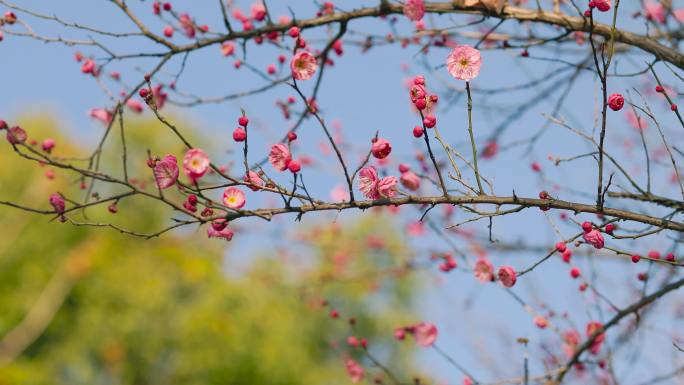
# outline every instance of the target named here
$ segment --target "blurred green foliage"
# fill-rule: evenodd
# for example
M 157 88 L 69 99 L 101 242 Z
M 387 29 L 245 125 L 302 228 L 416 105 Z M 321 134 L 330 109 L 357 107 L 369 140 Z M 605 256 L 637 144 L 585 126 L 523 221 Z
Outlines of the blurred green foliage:
M 412 278 L 400 279 L 405 261 L 410 258 L 396 231 L 385 219 L 374 215 L 346 225 L 328 224 L 303 229 L 297 239 L 292 239 L 294 260 L 279 257 L 276 250 L 254 250 L 253 255 L 237 255 L 222 241 L 204 239 L 204 232 L 173 231 L 157 239 L 142 240 L 105 228 L 77 227 L 0 205 L 0 385 L 83 384 L 236 384 L 313 384 L 350 383 L 342 362 L 345 357 L 355 357 L 370 369 L 359 350 L 350 349 L 343 341 L 352 334 L 369 339 L 374 354 L 398 368 L 410 369 L 406 359 L 411 350 L 390 342 L 393 328 L 415 320 L 409 311 L 416 283 Z M 13 166 L 0 168 L 0 199 L 48 209 L 47 196 L 57 190 L 73 197 L 80 197 L 77 175 L 58 169 L 54 181 L 43 176 L 47 169 L 16 158 L 4 140 L 0 147 L 0 155 Z M 135 199 L 121 202 L 119 214 L 109 214 L 105 204 L 88 209 L 87 216 L 91 221 L 111 221 L 149 232 L 168 222 L 169 210 Z M 128 122 L 131 175 L 144 179 L 144 147 L 137 143 L 154 143 L 161 148 L 171 143 L 158 123 Z M 69 147 L 49 120 L 33 119 L 22 123 L 31 137 L 39 140 L 49 135 L 57 140 L 57 156 L 83 156 L 84 151 Z M 102 154 L 106 169 L 114 169 L 120 160 L 116 142 Z M 238 274 L 226 274 L 235 258 L 252 261 Z M 331 319 L 328 314 L 333 307 L 341 313 L 340 319 Z M 350 315 L 358 319 L 353 331 L 348 322 Z M 111 192 L 94 189 L 104 196 Z

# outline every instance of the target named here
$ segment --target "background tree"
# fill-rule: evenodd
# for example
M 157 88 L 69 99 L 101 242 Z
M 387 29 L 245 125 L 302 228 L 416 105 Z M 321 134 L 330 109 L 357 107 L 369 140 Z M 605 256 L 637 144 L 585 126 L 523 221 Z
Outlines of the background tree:
M 346 336 L 375 340 L 396 326 L 397 322 L 414 320 L 409 309 L 414 297 L 409 287 L 419 282 L 415 279 L 393 280 L 409 257 L 391 227 L 381 232 L 384 244 L 369 245 L 365 239 L 378 222 L 371 218 L 344 226 L 326 226 L 316 229 L 316 236 L 300 242 L 307 248 L 293 260 L 259 247 L 243 257 L 229 249 L 224 259 L 220 245 L 189 234 L 168 235 L 162 239 L 140 240 L 95 228 L 55 226 L 39 217 L 26 216 L 20 211 L 3 209 L 0 221 L 3 232 L 0 265 L 2 315 L 0 319 L 0 384 L 248 384 L 347 383 L 344 358 L 364 359 L 364 350 L 347 345 Z M 39 168 L 23 174 L 20 169 L 5 168 L 0 176 L 3 185 L 12 185 L 12 190 L 2 189 L 10 200 L 40 194 L 58 181 L 47 179 Z M 159 209 L 127 201 L 120 209 L 133 210 L 146 218 L 145 225 L 152 229 L 164 218 Z M 406 362 L 407 351 L 401 352 L 398 345 L 370 346 L 368 352 L 396 362 Z M 26 126 L 44 134 L 57 135 L 49 119 L 25 120 Z M 150 123 L 130 123 L 144 142 L 155 142 Z M 104 205 L 87 211 L 90 218 L 112 216 Z M 241 257 L 256 258 L 254 265 L 240 265 Z M 388 272 L 386 277 L 371 275 L 382 268 Z M 371 293 L 368 288 L 383 285 L 382 292 Z M 329 313 L 335 309 L 340 316 L 332 318 Z M 356 318 L 356 325 L 349 325 L 349 318 Z M 343 244 L 332 240 L 347 239 Z

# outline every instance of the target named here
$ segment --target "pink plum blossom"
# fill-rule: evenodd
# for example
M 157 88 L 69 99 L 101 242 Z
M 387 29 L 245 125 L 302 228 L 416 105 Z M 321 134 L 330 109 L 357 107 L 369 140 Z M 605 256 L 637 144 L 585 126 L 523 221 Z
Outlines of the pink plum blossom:
M 563 343 L 562 348 L 564 352 L 568 357 L 572 357 L 574 353 L 577 346 L 579 345 L 581 337 L 578 331 L 573 329 L 563 332 L 562 335 Z
M 287 146 L 283 143 L 279 143 L 272 146 L 269 155 L 268 159 L 272 166 L 277 170 L 282 172 L 287 169 L 289 164 L 291 160 L 291 154 Z
M 422 19 L 424 15 L 425 11 L 425 6 L 423 0 L 407 0 L 403 8 L 404 13 L 410 20 L 414 21 L 418 21 Z
M 207 171 L 209 170 L 210 162 L 208 155 L 201 149 L 191 149 L 186 152 L 183 161 L 183 170 L 187 177 L 194 182 L 206 174 Z
M 228 207 L 234 209 L 239 209 L 243 207 L 246 202 L 245 195 L 243 191 L 235 187 L 229 187 L 224 190 L 223 197 L 223 203 Z
M 341 202 L 348 201 L 349 199 L 349 193 L 347 187 L 340 185 L 338 185 L 331 190 L 330 195 L 332 201 L 337 202 Z
M 594 229 L 591 230 L 583 234 L 583 239 L 589 244 L 590 244 L 597 249 L 600 249 L 604 247 L 604 239 L 602 235 L 598 230 Z
M 152 88 L 152 93 L 157 109 L 162 109 L 164 106 L 168 97 L 168 94 L 163 91 L 163 85 L 159 84 Z
M 259 175 L 259 174 L 255 172 L 250 170 L 245 176 L 243 179 L 246 182 L 252 184 L 248 186 L 252 191 L 257 191 L 265 184 L 263 180 Z
M 590 321 L 586 326 L 586 335 L 589 339 L 593 334 L 597 332 L 603 328 L 603 323 L 596 321 Z M 594 355 L 598 354 L 602 345 L 605 340 L 605 333 L 600 333 L 593 342 L 589 350 Z
M 380 197 L 385 198 L 392 198 L 395 196 L 396 192 L 397 178 L 393 176 L 387 176 L 378 181 L 377 186 L 377 191 Z
M 228 241 L 232 240 L 232 238 L 234 234 L 234 232 L 227 227 L 224 227 L 224 228 L 220 230 L 216 230 L 213 226 L 209 226 L 207 230 L 207 234 L 208 238 L 222 238 Z
M 345 360 L 346 370 L 352 381 L 354 383 L 360 382 L 364 376 L 364 370 L 362 366 L 357 362 L 350 358 Z
M 7 130 L 6 137 L 7 141 L 11 144 L 15 145 L 16 144 L 24 143 L 27 139 L 27 135 L 25 130 L 19 126 L 13 126 Z
M 89 115 L 93 118 L 100 121 L 105 124 L 109 124 L 112 120 L 113 116 L 111 112 L 105 109 L 101 108 L 94 108 L 89 111 Z
M 629 110 L 627 111 L 626 112 L 626 116 L 627 120 L 635 129 L 642 130 L 646 129 L 648 126 L 647 120 L 640 116 L 639 116 L 632 111 L 633 110 Z
M 158 186 L 162 189 L 165 189 L 174 185 L 178 178 L 179 174 L 179 170 L 176 157 L 172 155 L 166 155 L 161 161 L 157 162 L 154 168 L 154 176 Z
M 290 66 L 292 73 L 293 78 L 297 80 L 307 80 L 311 79 L 317 70 L 318 66 L 316 58 L 310 53 L 306 51 L 301 51 L 294 55 L 291 61 Z
M 420 179 L 413 171 L 409 171 L 402 173 L 400 181 L 403 186 L 409 190 L 414 191 L 418 190 L 420 186 Z
M 483 257 L 478 259 L 475 264 L 474 271 L 476 278 L 482 282 L 488 282 L 492 281 L 494 275 L 493 274 L 494 268 L 492 264 L 488 259 Z
M 665 25 L 666 21 L 665 10 L 660 2 L 650 0 L 645 2 L 644 7 L 644 14 L 647 19 L 655 21 Z
M 447 68 L 450 74 L 457 79 L 466 81 L 470 81 L 478 76 L 482 62 L 480 51 L 468 45 L 460 45 L 453 49 L 451 53 L 448 56 L 446 62 Z
M 378 177 L 376 169 L 373 166 L 362 168 L 359 173 L 359 188 L 364 195 L 368 198 L 373 199 L 377 199 L 378 194 L 377 189 L 377 185 Z
M 85 74 L 91 74 L 95 71 L 96 67 L 95 63 L 92 59 L 88 59 L 82 64 L 81 68 L 81 72 Z
M 135 99 L 130 99 L 126 102 L 126 106 L 132 111 L 136 113 L 142 113 L 144 109 L 144 108 L 143 104 L 139 101 Z
M 379 179 L 376 169 L 371 165 L 360 170 L 359 175 L 359 188 L 366 197 L 370 199 L 391 198 L 395 196 L 396 193 L 397 177 L 390 176 Z
M 259 21 L 263 21 L 266 15 L 266 9 L 263 3 L 258 1 L 258 2 L 253 3 L 250 8 L 251 17 L 256 20 Z
M 438 330 L 436 326 L 431 323 L 422 322 L 414 326 L 414 337 L 417 345 L 423 347 L 427 347 L 432 346 L 436 339 L 438 334 Z
M 541 316 L 535 316 L 533 320 L 534 324 L 539 328 L 541 329 L 545 329 L 548 325 L 548 320 L 545 318 Z
M 498 276 L 500 281 L 504 287 L 509 288 L 515 285 L 517 279 L 517 275 L 515 271 L 512 267 L 508 266 L 501 266 L 498 271 Z
M 673 14 L 676 20 L 680 22 L 684 22 L 684 8 L 680 8 L 673 11 Z

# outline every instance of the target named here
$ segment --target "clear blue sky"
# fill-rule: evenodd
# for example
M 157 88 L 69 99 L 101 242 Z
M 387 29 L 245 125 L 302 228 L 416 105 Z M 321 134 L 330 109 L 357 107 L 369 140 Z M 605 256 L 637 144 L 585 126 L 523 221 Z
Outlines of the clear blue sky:
M 447 85 L 461 92 L 464 84 L 450 78 L 444 67 L 428 75 L 417 47 L 379 46 L 363 54 L 357 46 L 346 44 L 343 58 L 334 57 L 335 65 L 327 71 L 318 100 L 326 120 L 339 122 L 343 137 L 352 144 L 346 156 L 354 165 L 367 150 L 375 131 L 394 144 L 389 172 L 397 176 L 396 165 L 403 160 L 417 168 L 413 155 L 425 147 L 410 134 L 418 120 L 410 110 L 405 82 L 410 76 L 426 73 L 429 88 L 440 95 L 438 124 L 445 139 L 467 156 L 471 155 L 466 143 L 466 110 L 464 97 L 450 98 Z M 498 368 L 497 378 L 520 374 L 523 355 L 514 338 L 530 337 L 533 373 L 540 372 L 538 341 L 547 340 L 556 348 L 558 339 L 550 331 L 538 332 L 527 313 L 498 285 L 479 285 L 469 274 L 457 271 L 445 276 L 434 273 L 441 284 L 430 284 L 421 307 L 425 320 L 435 322 L 443 333 L 438 343 L 481 380 L 492 380 L 490 367 Z M 76 139 L 92 142 L 102 133 L 102 126 L 87 116 L 89 108 L 112 106 L 94 80 L 80 73 L 80 66 L 72 57 L 77 50 L 100 57 L 101 52 L 8 36 L 0 44 L 1 91 L 0 96 L 0 117 L 10 120 L 30 114 L 52 113 Z M 560 79 L 571 73 L 561 64 L 538 59 L 561 57 L 572 62 L 588 54 L 587 47 L 567 43 L 557 48 L 530 48 L 531 59 L 520 58 L 520 50 L 483 51 L 484 63 L 479 77 L 473 82 L 476 138 L 480 146 L 505 122 L 509 123 L 499 140 L 502 147 L 530 137 L 548 122 L 541 114 L 551 114 L 566 83 L 545 82 L 519 92 L 495 94 L 479 92 L 517 85 L 561 71 Z M 593 192 L 596 179 L 594 161 L 584 160 L 556 167 L 546 157 L 567 157 L 591 151 L 591 147 L 563 128 L 551 124 L 530 152 L 526 146 L 517 146 L 481 164 L 482 173 L 492 179 L 497 195 L 535 196 L 544 188 L 563 198 L 592 202 L 593 196 L 572 195 L 568 190 Z M 260 138 L 252 139 L 252 160 L 265 154 L 269 145 L 287 131 L 291 122 L 285 121 L 274 102 L 294 93 L 283 84 L 266 94 L 191 109 L 167 108 L 201 128 L 206 143 L 213 143 L 214 157 L 221 157 L 224 149 L 234 146 L 230 137 L 240 108 L 246 109 Z M 564 329 L 575 323 L 581 332 L 589 319 L 607 319 L 611 314 L 597 312 L 590 295 L 581 295 L 576 288 L 579 282 L 570 279 L 567 266 L 555 258 L 522 279 L 513 291 L 534 306 L 549 302 L 557 313 L 586 307 L 587 313 L 575 312 L 567 323 L 560 323 Z M 184 91 L 207 96 L 218 96 L 258 87 L 266 82 L 246 69 L 234 70 L 231 59 L 222 58 L 217 45 L 192 54 L 177 86 Z M 19 5 L 64 19 L 116 32 L 132 32 L 136 28 L 107 1 L 46 2 L 39 0 L 21 0 Z M 521 240 L 534 245 L 553 245 L 558 238 L 544 215 L 534 208 L 522 214 L 495 220 L 494 237 L 503 241 Z M 595 122 L 600 86 L 590 74 L 582 74 L 573 84 L 557 115 L 565 118 L 574 126 L 590 133 Z M 635 287 L 635 274 L 646 267 L 581 257 L 575 263 L 588 273 L 592 268 L 600 277 L 599 288 L 623 307 L 632 296 L 625 287 Z M 662 330 L 650 331 L 634 340 L 643 347 L 638 367 L 628 384 L 672 368 L 670 340 L 665 332 L 683 326 L 679 323 L 658 325 Z M 640 152 L 631 158 L 624 148 L 625 140 L 639 141 L 637 133 L 620 112 L 609 118 L 608 149 L 625 162 L 625 168 L 641 181 L 645 180 Z M 331 188 L 343 183 L 333 157 L 329 156 L 304 173 L 311 192 L 326 199 Z M 212 30 L 222 30 L 220 14 L 214 1 L 175 1 L 177 10 L 189 9 L 200 24 L 208 24 Z M 429 374 L 450 384 L 460 383 L 461 375 L 431 351 L 418 356 Z M 303 125 L 296 153 L 321 159 L 319 144 L 325 140 L 314 120 Z M 127 84 L 137 83 L 154 62 L 149 59 L 110 63 L 109 70 L 120 71 Z M 272 15 L 289 14 L 288 7 L 300 18 L 311 17 L 314 8 L 311 1 L 269 1 Z M 96 37 L 118 52 L 157 52 L 161 49 L 138 38 L 120 40 Z M 362 20 L 351 23 L 349 38 L 360 42 L 363 32 L 384 35 L 393 31 L 385 21 Z M 493 253 L 489 254 L 497 266 L 503 262 L 522 269 L 543 256 L 537 253 Z M 247 62 L 262 70 L 275 61 L 278 51 L 249 44 Z M 84 33 L 56 27 L 53 23 L 30 19 L 32 27 L 40 34 L 85 39 Z M 633 51 L 618 57 L 614 65 L 621 72 L 628 72 L 650 57 Z M 681 128 L 674 125 L 664 105 L 650 99 L 652 109 L 663 117 L 663 128 L 677 140 L 681 140 Z M 631 79 L 610 79 L 611 91 L 623 92 L 629 87 L 652 86 L 652 80 L 644 76 Z M 133 9 L 159 34 L 163 26 L 150 16 L 151 1 L 130 3 Z M 462 25 L 475 19 L 470 16 L 428 17 L 428 25 Z M 668 171 L 654 172 L 654 192 L 672 196 L 673 186 L 666 182 Z M 442 64 L 449 51 L 432 47 L 424 62 L 428 69 Z M 410 241 L 424 253 L 439 241 L 430 235 Z M 411 23 L 399 15 L 393 32 L 405 36 L 412 32 Z M 663 236 L 640 240 L 638 250 L 662 247 Z M 254 238 L 237 236 L 230 251 L 239 255 Z M 370 1 L 338 1 L 343 10 L 377 3 Z M 321 29 L 303 35 L 316 46 L 328 31 Z M 500 32 L 526 33 L 516 22 L 506 22 Z M 616 370 L 620 374 L 631 373 L 632 363 L 624 356 Z M 472 250 L 463 237 L 453 239 L 473 262 Z M 179 55 L 165 67 L 165 73 L 174 74 L 182 63 Z M 414 210 L 404 209 L 399 226 L 418 217 Z M 625 17 L 625 27 L 643 33 L 644 26 Z M 646 132 L 655 153 L 660 142 L 655 130 Z M 459 31 L 482 31 L 494 25 L 494 20 Z M 305 223 L 333 220 L 331 215 L 305 217 Z M 517 116 L 522 107 L 541 94 L 543 100 Z M 531 171 L 529 165 L 535 161 L 542 163 L 543 177 Z M 486 222 L 465 226 L 486 235 Z M 265 249 L 279 244 L 283 239 L 262 240 Z M 566 237 L 577 229 L 561 224 L 561 230 Z M 623 15 L 631 15 L 635 5 L 626 3 Z M 278 218 L 273 226 L 291 222 L 290 218 Z M 358 213 L 344 213 L 341 220 L 352 219 Z M 533 28 L 549 36 L 552 28 Z M 467 217 L 458 208 L 455 221 Z M 658 67 L 664 78 L 670 79 L 663 67 Z M 240 1 L 243 10 L 248 11 L 249 3 Z M 595 219 L 580 214 L 578 221 Z M 302 85 L 308 93 L 313 81 Z M 558 223 L 558 212 L 548 215 Z M 460 43 L 474 43 L 466 39 L 456 39 Z M 608 22 L 608 15 L 601 15 L 601 21 Z

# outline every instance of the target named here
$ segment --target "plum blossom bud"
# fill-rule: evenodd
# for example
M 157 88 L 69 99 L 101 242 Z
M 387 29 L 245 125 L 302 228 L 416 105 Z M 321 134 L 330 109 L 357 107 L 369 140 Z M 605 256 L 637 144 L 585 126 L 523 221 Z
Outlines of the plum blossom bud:
M 509 288 L 515 285 L 517 279 L 517 275 L 515 271 L 512 267 L 508 266 L 503 266 L 499 268 L 498 275 L 499 279 L 503 286 Z
M 474 269 L 475 277 L 482 282 L 488 282 L 492 281 L 494 268 L 491 262 L 486 258 L 479 258 L 476 262 Z
M 52 139 L 48 138 L 43 141 L 41 145 L 42 150 L 47 153 L 50 153 L 55 146 L 55 141 Z
M 436 326 L 431 323 L 422 322 L 414 326 L 414 337 L 417 345 L 423 347 L 429 347 L 433 345 L 436 339 L 438 334 L 438 330 Z
M 298 173 L 301 169 L 301 164 L 299 161 L 295 160 L 291 160 L 288 165 L 288 169 L 293 173 Z
M 548 323 L 547 319 L 541 316 L 535 316 L 533 320 L 533 321 L 537 327 L 541 329 L 545 329 L 548 325 Z
M 614 111 L 618 111 L 622 109 L 624 105 L 624 97 L 620 94 L 619 93 L 615 93 L 610 95 L 607 102 L 608 102 L 608 106 Z
M 65 209 L 65 201 L 63 197 L 59 194 L 57 193 L 52 193 L 49 198 L 49 202 L 53 207 L 56 213 L 60 214 L 60 215 L 64 213 Z
M 409 171 L 402 173 L 400 181 L 403 186 L 409 190 L 414 191 L 418 190 L 420 186 L 420 179 L 413 171 Z
M 589 244 L 590 244 L 596 248 L 596 249 L 600 249 L 604 247 L 604 239 L 602 235 L 599 231 L 594 229 L 584 233 L 583 235 L 583 239 Z
M 374 157 L 378 159 L 383 159 L 387 157 L 391 152 L 392 148 L 390 142 L 382 138 L 378 138 L 374 140 L 371 148 L 371 152 Z
M 27 135 L 24 129 L 19 126 L 14 126 L 9 128 L 7 133 L 6 138 L 10 144 L 16 145 L 17 144 L 23 143 L 27 140 Z
M 247 134 L 244 128 L 243 127 L 239 127 L 234 130 L 234 131 L 232 135 L 235 142 L 241 142 L 245 140 L 247 136 Z
M 291 160 L 291 154 L 288 148 L 285 144 L 279 143 L 272 146 L 270 151 L 268 160 L 275 169 L 282 172 L 282 171 L 286 170 Z
M 602 12 L 606 12 L 610 10 L 611 8 L 611 0 L 593 0 L 594 5 L 598 10 Z
M 300 29 L 296 26 L 292 26 L 287 32 L 290 37 L 295 38 L 299 37 L 300 33 Z

